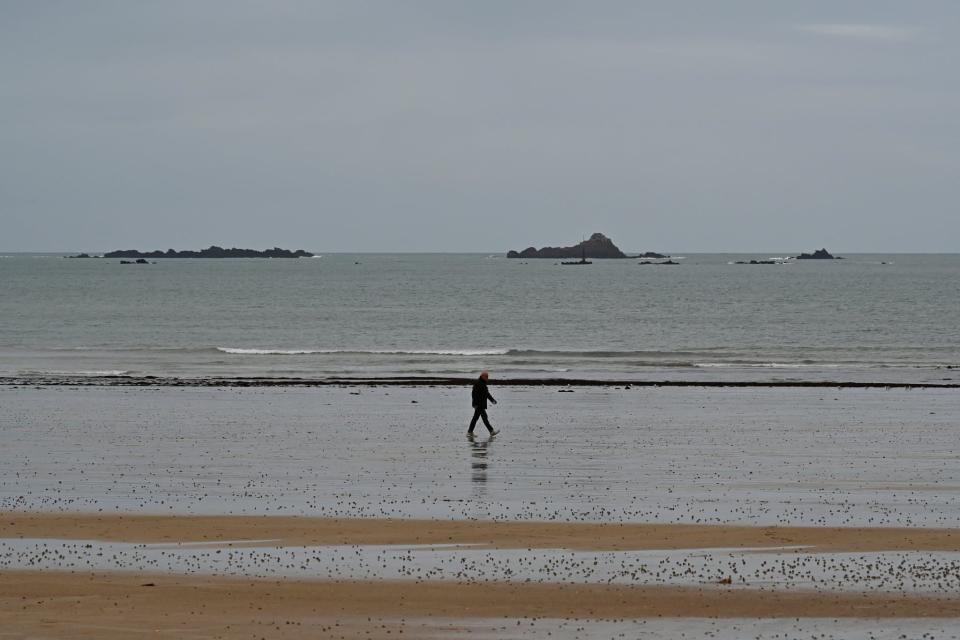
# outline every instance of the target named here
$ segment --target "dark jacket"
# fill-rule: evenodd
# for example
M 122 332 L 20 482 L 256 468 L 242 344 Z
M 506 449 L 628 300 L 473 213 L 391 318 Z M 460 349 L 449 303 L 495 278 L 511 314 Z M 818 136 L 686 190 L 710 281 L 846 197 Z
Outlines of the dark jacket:
M 495 402 L 495 401 L 489 391 L 486 381 L 479 377 L 478 379 L 474 384 L 472 390 L 472 406 L 476 409 L 486 409 L 488 399 Z

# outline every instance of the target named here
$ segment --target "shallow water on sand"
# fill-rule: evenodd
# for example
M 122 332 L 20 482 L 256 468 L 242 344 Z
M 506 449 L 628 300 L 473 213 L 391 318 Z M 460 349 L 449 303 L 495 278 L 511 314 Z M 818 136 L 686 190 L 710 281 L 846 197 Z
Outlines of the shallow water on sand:
M 87 572 L 130 572 L 152 574 L 185 574 L 310 580 L 449 581 L 460 583 L 508 582 L 562 584 L 695 587 L 730 583 L 731 588 L 877 593 L 904 593 L 952 596 L 960 589 L 960 552 L 869 552 L 827 553 L 807 552 L 804 548 L 672 549 L 660 550 L 592 551 L 557 549 L 488 549 L 465 545 L 371 545 L 271 546 L 268 541 L 234 546 L 229 543 L 148 544 L 46 539 L 0 539 L 0 569 Z
M 956 526 L 960 519 L 960 469 L 955 444 L 960 396 L 950 391 L 653 388 L 643 389 L 577 389 L 569 394 L 542 388 L 493 389 L 501 404 L 491 408 L 491 419 L 504 433 L 490 440 L 479 426 L 476 440 L 465 438 L 470 390 L 445 388 L 341 388 L 291 389 L 0 387 L 0 509 L 187 513 L 587 521 L 635 521 L 817 525 Z
M 453 621 L 435 620 L 406 620 L 407 633 L 413 632 L 423 638 L 470 638 L 474 640 L 501 640 L 506 638 L 545 639 L 563 638 L 572 640 L 592 638 L 663 640 L 674 640 L 678 638 L 708 638 L 712 640 L 741 640 L 748 637 L 757 640 L 781 640 L 797 638 L 810 638 L 818 640 L 902 640 L 906 638 L 938 638 L 955 639 L 960 637 L 960 629 L 951 621 L 923 619 L 907 619 L 885 620 L 799 618 L 786 621 L 779 619 L 747 619 L 673 618 L 601 620 L 533 618 L 499 620 L 470 619 Z

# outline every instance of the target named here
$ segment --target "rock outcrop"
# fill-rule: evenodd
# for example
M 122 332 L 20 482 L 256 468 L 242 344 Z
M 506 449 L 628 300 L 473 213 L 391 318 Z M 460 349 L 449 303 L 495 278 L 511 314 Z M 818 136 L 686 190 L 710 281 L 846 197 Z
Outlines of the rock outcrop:
M 292 251 L 278 247 L 261 251 L 250 249 L 241 249 L 235 248 L 227 249 L 217 246 L 213 246 L 197 251 L 188 250 L 182 251 L 177 251 L 170 249 L 165 252 L 159 250 L 150 252 L 143 252 L 136 250 L 120 250 L 104 253 L 104 258 L 289 258 L 312 257 L 314 254 L 301 250 Z
M 807 253 L 802 253 L 798 256 L 795 258 L 799 260 L 812 259 L 826 259 L 830 260 L 835 259 L 842 259 L 836 257 L 831 254 L 824 248 L 817 250 L 813 254 Z
M 611 240 L 601 233 L 594 233 L 589 239 L 575 245 L 567 247 L 544 247 L 538 250 L 534 247 L 529 247 L 519 252 L 512 250 L 507 253 L 507 258 L 539 258 L 562 259 L 587 257 L 585 258 L 609 259 L 628 258 Z

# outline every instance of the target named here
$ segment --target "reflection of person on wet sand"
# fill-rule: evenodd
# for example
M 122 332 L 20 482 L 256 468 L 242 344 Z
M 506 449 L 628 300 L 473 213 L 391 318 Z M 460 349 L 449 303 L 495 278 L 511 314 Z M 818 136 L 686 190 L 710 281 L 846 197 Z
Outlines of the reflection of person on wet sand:
M 472 391 L 472 405 L 474 409 L 474 414 L 467 432 L 468 436 L 472 435 L 478 419 L 482 419 L 491 436 L 496 435 L 500 431 L 493 428 L 488 419 L 486 411 L 487 407 L 487 399 L 497 405 L 497 401 L 493 398 L 488 389 L 487 382 L 489 375 L 488 371 L 483 371 L 473 386 Z
M 478 440 L 470 437 L 471 457 L 472 457 L 471 464 L 472 475 L 471 479 L 474 484 L 478 485 L 478 495 L 484 494 L 482 487 L 487 481 L 488 459 L 488 448 L 493 440 Z

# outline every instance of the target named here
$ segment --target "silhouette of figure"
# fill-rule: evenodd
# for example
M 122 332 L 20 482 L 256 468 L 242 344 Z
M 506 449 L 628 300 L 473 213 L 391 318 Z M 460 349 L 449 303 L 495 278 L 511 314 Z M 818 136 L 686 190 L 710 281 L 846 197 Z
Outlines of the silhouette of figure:
M 474 414 L 467 432 L 468 436 L 472 436 L 477 420 L 482 418 L 484 424 L 492 436 L 496 435 L 500 431 L 493 428 L 488 419 L 486 411 L 488 400 L 497 405 L 497 402 L 490 393 L 487 384 L 489 373 L 484 370 L 472 387 L 472 405 L 474 409 Z

